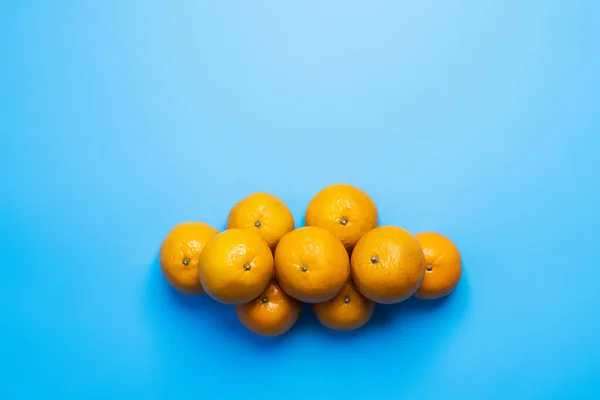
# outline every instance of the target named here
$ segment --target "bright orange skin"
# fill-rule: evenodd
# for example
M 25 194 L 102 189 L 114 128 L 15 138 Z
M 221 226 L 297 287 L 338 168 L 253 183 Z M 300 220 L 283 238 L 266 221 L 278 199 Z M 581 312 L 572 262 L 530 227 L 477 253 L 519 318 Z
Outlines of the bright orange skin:
M 263 238 L 273 250 L 281 238 L 287 233 L 294 229 L 294 219 L 288 207 L 278 198 L 267 193 L 255 193 L 239 201 L 230 211 L 228 219 L 227 228 L 250 228 L 257 229 Z
M 323 228 L 317 227 L 303 227 L 286 234 L 281 240 L 275 251 L 275 267 L 277 280 L 285 292 L 296 299 L 308 303 L 316 303 L 330 300 L 338 294 L 349 277 L 350 271 L 348 254 L 343 244 L 334 234 Z
M 199 275 L 204 289 L 209 296 L 222 303 L 229 304 L 240 304 L 249 302 L 261 294 L 267 286 L 273 274 L 273 256 L 269 247 L 256 230 L 244 229 L 231 229 L 220 233 L 211 239 L 206 245 L 199 258 Z
M 161 245 L 159 254 L 161 270 L 163 274 L 172 287 L 185 294 L 192 295 L 199 295 L 204 293 L 198 274 L 198 262 L 200 254 L 208 241 L 219 233 L 216 229 L 202 222 L 187 222 L 176 225 L 167 235 Z
M 318 320 L 324 325 L 334 330 L 345 331 L 356 329 L 365 325 L 373 315 L 375 307 L 375 303 L 361 295 L 356 289 L 350 280 L 338 295 L 327 302 L 319 303 L 313 305 L 313 310 Z
M 377 226 L 378 220 L 378 212 L 374 202 L 364 191 L 351 185 L 343 184 L 336 184 L 322 189 L 309 203 L 306 213 L 306 226 L 319 226 L 328 229 L 338 237 L 348 249 L 352 249 L 363 235 Z
M 286 294 L 275 281 L 272 281 L 263 293 L 251 302 L 235 306 L 236 313 L 243 325 L 253 332 L 263 336 L 278 336 L 288 331 L 297 322 L 301 309 L 301 303 Z
M 415 235 L 422 248 L 425 260 L 426 270 L 424 279 L 419 289 L 413 296 L 422 299 L 437 299 L 446 296 L 452 292 L 460 280 L 462 273 L 462 265 L 461 256 L 457 247 L 451 240 L 441 234 L 430 232 L 426 232 Z
M 363 236 L 354 248 L 351 259 L 353 280 L 358 290 L 366 297 L 378 303 L 387 304 L 397 303 L 405 300 L 414 294 L 420 286 L 424 276 L 425 268 L 423 253 L 415 237 L 402 228 L 391 226 L 383 226 L 372 230 Z

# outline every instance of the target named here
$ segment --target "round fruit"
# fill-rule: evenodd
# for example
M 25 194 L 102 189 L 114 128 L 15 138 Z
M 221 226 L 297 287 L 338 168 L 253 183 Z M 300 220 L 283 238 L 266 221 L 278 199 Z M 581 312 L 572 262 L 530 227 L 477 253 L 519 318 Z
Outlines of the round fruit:
M 258 230 L 263 238 L 273 250 L 282 236 L 294 229 L 294 219 L 288 207 L 278 198 L 267 193 L 255 193 L 239 201 L 230 211 L 228 219 L 227 228 L 254 228 Z
M 306 213 L 306 226 L 319 226 L 327 229 L 334 233 L 343 243 L 348 248 L 352 248 L 365 233 L 375 228 L 378 222 L 378 213 L 374 202 L 365 192 L 353 186 L 345 184 L 336 184 L 323 189 L 310 201 Z
M 236 313 L 243 325 L 253 332 L 263 336 L 278 336 L 288 331 L 297 322 L 301 308 L 301 303 L 292 298 L 282 291 L 276 282 L 272 281 L 263 293 L 251 302 L 235 306 Z
M 361 295 L 353 285 L 351 281 L 348 281 L 340 293 L 335 297 L 327 302 L 319 303 L 313 305 L 313 310 L 318 320 L 324 325 L 335 330 L 345 331 L 359 328 L 366 324 L 373 314 L 375 307 L 375 303 Z
M 318 227 L 303 227 L 286 234 L 281 240 L 275 251 L 275 267 L 277 280 L 285 292 L 298 300 L 309 303 L 315 303 L 329 300 L 338 294 L 349 277 L 350 271 L 348 253 L 339 239 L 326 229 Z
M 227 304 L 237 304 L 246 303 L 254 299 L 262 293 L 267 286 L 272 276 L 273 270 L 273 257 L 269 247 L 256 230 L 242 229 L 231 229 L 220 233 L 211 239 L 206 245 L 200 256 L 199 263 L 199 274 L 202 285 L 207 294 L 219 302 Z
M 458 249 L 452 241 L 446 237 L 440 234 L 431 232 L 418 233 L 416 237 L 422 249 L 424 255 L 426 272 L 422 283 L 419 289 L 413 296 L 422 299 L 436 299 L 450 294 L 459 282 L 462 272 L 462 266 L 461 257 Z
M 358 290 L 366 297 L 378 303 L 391 304 L 400 302 L 410 297 L 420 287 L 425 271 L 423 253 L 415 237 L 405 230 L 401 228 L 390 226 L 382 226 L 374 229 L 363 236 L 359 241 L 353 251 L 351 260 L 353 280 Z
M 163 274 L 172 287 L 183 293 L 190 295 L 198 295 L 204 293 L 198 274 L 198 262 L 200 254 L 208 241 L 219 233 L 216 229 L 202 222 L 186 222 L 177 225 L 169 232 L 163 241 L 160 248 L 160 262 L 161 270 Z

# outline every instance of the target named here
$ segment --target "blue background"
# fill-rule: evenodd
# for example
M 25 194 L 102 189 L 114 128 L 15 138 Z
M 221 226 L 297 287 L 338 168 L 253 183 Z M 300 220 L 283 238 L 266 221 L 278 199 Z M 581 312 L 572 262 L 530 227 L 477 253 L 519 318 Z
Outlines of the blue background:
M 0 398 L 132 398 L 356 398 L 369 395 L 384 399 L 497 398 L 599 398 L 600 384 L 598 225 L 600 221 L 600 54 L 599 3 L 594 1 L 259 1 L 4 1 L 0 7 L 1 161 Z M 320 326 L 308 308 L 290 334 L 273 340 L 253 336 L 239 324 L 232 308 L 204 298 L 189 298 L 175 293 L 164 283 L 157 262 L 159 244 L 173 224 L 199 219 L 223 230 L 228 209 L 239 199 L 255 191 L 269 191 L 286 201 L 300 226 L 308 200 L 322 187 L 339 181 L 354 184 L 370 193 L 379 207 L 381 224 L 396 224 L 413 231 L 436 230 L 451 237 L 462 251 L 465 275 L 455 293 L 445 301 L 426 303 L 412 300 L 397 306 L 379 307 L 370 324 L 360 331 L 338 335 Z

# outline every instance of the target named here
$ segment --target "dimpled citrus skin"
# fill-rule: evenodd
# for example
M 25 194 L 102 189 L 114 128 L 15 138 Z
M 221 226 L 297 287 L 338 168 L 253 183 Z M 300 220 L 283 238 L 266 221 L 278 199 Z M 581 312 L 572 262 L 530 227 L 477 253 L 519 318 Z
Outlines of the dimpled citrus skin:
M 365 325 L 373 315 L 375 307 L 375 303 L 365 297 L 357 291 L 351 281 L 348 281 L 340 293 L 332 299 L 326 302 L 318 303 L 313 305 L 313 311 L 318 319 L 323 325 L 335 330 L 346 331 L 356 329 Z
M 218 234 L 217 230 L 209 225 L 201 222 L 185 222 L 175 226 L 166 236 L 161 245 L 159 254 L 161 270 L 163 274 L 172 287 L 185 294 L 192 295 L 198 295 L 204 293 L 198 274 L 198 262 L 200 254 L 208 241 L 213 237 Z
M 243 325 L 253 332 L 263 336 L 278 336 L 288 331 L 297 322 L 301 309 L 301 303 L 286 294 L 275 281 L 272 281 L 262 294 L 255 299 L 248 303 L 235 306 L 236 314 Z
M 397 303 L 405 300 L 415 293 L 423 280 L 425 270 L 423 253 L 415 237 L 402 228 L 391 226 L 383 226 L 372 230 L 363 236 L 354 248 L 351 260 L 353 280 L 358 290 L 366 297 L 378 303 L 387 304 Z
M 306 226 L 319 226 L 327 229 L 336 235 L 344 244 L 348 248 L 352 248 L 364 234 L 377 226 L 378 220 L 378 212 L 375 204 L 371 198 L 362 190 L 353 186 L 345 184 L 337 184 L 326 187 L 316 194 L 307 207 L 306 216 Z
M 450 239 L 438 233 L 430 232 L 416 234 L 416 238 L 420 244 L 424 255 L 426 270 L 423 281 L 419 289 L 413 296 L 422 299 L 436 299 L 446 296 L 452 292 L 460 280 L 462 273 L 462 265 L 461 256 L 457 247 Z
M 303 227 L 286 234 L 281 240 L 275 251 L 275 265 L 276 277 L 283 290 L 292 297 L 307 303 L 315 303 L 329 300 L 337 295 L 349 277 L 350 270 L 348 254 L 343 244 L 334 234 L 323 228 L 317 227 Z
M 269 247 L 256 230 L 244 229 L 231 229 L 220 233 L 209 241 L 200 255 L 199 264 L 199 275 L 205 292 L 214 299 L 224 304 L 239 304 L 249 302 L 261 294 L 267 286 L 273 274 L 273 260 L 272 253 Z
M 294 229 L 294 219 L 288 207 L 278 198 L 267 193 L 258 192 L 251 195 L 243 199 L 234 206 L 229 213 L 227 228 L 253 228 L 258 230 L 263 238 L 273 250 L 282 236 Z

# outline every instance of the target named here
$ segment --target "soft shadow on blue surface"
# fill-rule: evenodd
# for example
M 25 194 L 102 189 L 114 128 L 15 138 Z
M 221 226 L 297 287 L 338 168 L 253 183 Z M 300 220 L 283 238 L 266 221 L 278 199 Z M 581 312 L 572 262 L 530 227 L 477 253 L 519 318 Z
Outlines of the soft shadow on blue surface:
M 183 294 L 172 288 L 164 278 L 160 269 L 158 255 L 150 267 L 151 272 L 147 284 L 147 297 L 149 301 L 154 302 L 164 300 L 165 312 L 177 314 L 185 314 L 196 322 L 194 328 L 199 331 L 209 329 L 213 325 L 212 330 L 225 333 L 228 338 L 233 338 L 259 348 L 270 349 L 276 348 L 284 343 L 288 337 L 294 334 L 293 329 L 285 334 L 277 337 L 263 337 L 247 330 L 238 319 L 235 312 L 234 306 L 222 304 L 214 300 L 207 295 L 191 296 Z M 306 314 L 308 310 L 304 309 L 302 314 Z
M 435 335 L 444 337 L 459 325 L 468 303 L 468 281 L 465 273 L 457 289 L 448 296 L 437 300 L 422 300 L 411 298 L 399 304 L 387 305 L 377 304 L 374 314 L 369 322 L 362 328 L 350 331 L 336 331 L 321 325 L 313 313 L 311 304 L 304 304 L 298 321 L 292 329 L 281 336 L 273 337 L 263 337 L 253 333 L 245 328 L 238 319 L 233 306 L 222 304 L 205 295 L 191 296 L 180 293 L 171 287 L 161 273 L 158 256 L 156 256 L 150 268 L 151 272 L 148 281 L 148 299 L 154 300 L 163 299 L 167 313 L 184 314 L 196 321 L 194 330 L 207 330 L 212 324 L 215 331 L 226 332 L 228 336 L 263 350 L 276 350 L 297 336 L 310 331 L 323 338 L 337 342 L 354 341 L 370 336 L 377 336 L 378 330 L 404 324 L 408 329 L 398 335 L 398 339 L 402 341 L 403 335 L 412 336 L 415 321 L 423 319 L 437 319 L 442 313 L 447 318 L 451 317 L 454 322 L 451 326 L 447 324 L 436 330 Z
M 399 328 L 398 340 L 405 338 L 410 339 L 415 331 L 420 331 L 424 326 L 419 326 L 428 321 L 436 321 L 441 318 L 447 319 L 451 318 L 452 324 L 438 326 L 432 336 L 445 337 L 460 326 L 468 306 L 469 294 L 467 279 L 465 275 L 453 293 L 440 299 L 434 300 L 422 300 L 412 297 L 402 303 L 387 305 L 377 303 L 373 317 L 366 325 L 359 329 L 347 332 L 339 332 L 328 329 L 326 332 L 329 337 L 340 340 L 354 340 L 366 335 L 372 335 L 376 336 L 378 331 L 395 326 L 400 328 L 404 325 L 406 329 Z

